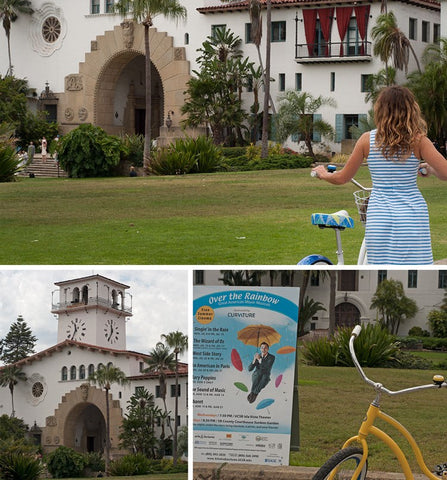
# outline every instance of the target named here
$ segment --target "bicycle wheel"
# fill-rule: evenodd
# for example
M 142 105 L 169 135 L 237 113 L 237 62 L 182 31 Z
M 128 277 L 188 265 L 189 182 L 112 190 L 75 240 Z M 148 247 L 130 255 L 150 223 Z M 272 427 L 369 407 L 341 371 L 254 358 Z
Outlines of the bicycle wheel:
M 363 452 L 362 448 L 356 447 L 348 447 L 339 451 L 330 458 L 317 472 L 314 476 L 313 480 L 326 480 L 334 470 L 337 469 L 332 478 L 335 480 L 351 480 L 355 470 L 362 458 Z M 367 460 L 361 471 L 356 480 L 365 480 L 367 471 Z

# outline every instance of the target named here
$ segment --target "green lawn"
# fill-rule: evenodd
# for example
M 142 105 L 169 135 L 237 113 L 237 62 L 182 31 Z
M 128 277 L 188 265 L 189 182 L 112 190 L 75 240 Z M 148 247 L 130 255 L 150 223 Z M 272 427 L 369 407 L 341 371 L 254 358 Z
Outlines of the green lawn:
M 311 212 L 334 212 L 345 207 L 357 221 L 352 192 L 356 189 L 352 184 L 336 187 L 311 178 L 308 169 L 160 177 L 89 179 L 22 179 L 16 183 L 0 183 L 0 264 L 147 264 L 206 265 L 233 264 L 294 265 L 300 258 L 312 253 L 322 253 L 334 259 L 335 244 L 333 232 L 309 225 Z M 444 214 L 445 184 L 432 177 L 419 181 L 430 208 L 435 259 L 447 258 L 447 227 Z M 364 229 L 358 224 L 355 229 L 343 231 L 344 248 L 347 264 L 355 264 Z M 357 178 L 368 184 L 369 176 L 367 169 L 362 167 Z
M 375 397 L 373 389 L 364 383 L 354 368 L 330 367 L 316 367 L 299 365 L 299 397 L 300 451 L 291 453 L 291 464 L 306 466 L 319 466 L 342 446 L 345 440 L 356 434 L 369 404 Z M 436 464 L 447 461 L 445 450 L 445 433 L 447 429 L 447 416 L 445 412 L 447 389 L 434 389 L 428 391 L 393 397 L 382 396 L 382 409 L 402 423 L 411 433 L 419 445 L 428 467 L 432 469 Z M 389 389 L 394 390 L 422 384 L 431 384 L 433 373 L 445 373 L 435 369 L 431 371 L 384 369 L 370 369 L 366 370 L 369 377 L 374 381 L 379 382 Z M 399 465 L 388 448 L 373 437 L 369 439 L 370 453 L 369 462 L 370 470 L 391 471 L 400 471 Z M 387 425 L 379 421 L 377 425 L 391 435 L 401 446 L 406 454 L 410 453 L 409 446 L 400 434 L 395 432 Z M 410 463 L 414 473 L 420 473 L 415 461 L 411 459 Z
M 153 474 L 149 475 L 127 476 L 122 476 L 116 477 L 112 476 L 102 477 L 108 480 L 115 480 L 113 479 L 122 480 L 188 480 L 188 473 L 176 473 L 174 474 Z M 81 480 L 78 478 L 74 479 L 65 479 L 68 480 Z M 93 477 L 85 477 L 90 479 Z

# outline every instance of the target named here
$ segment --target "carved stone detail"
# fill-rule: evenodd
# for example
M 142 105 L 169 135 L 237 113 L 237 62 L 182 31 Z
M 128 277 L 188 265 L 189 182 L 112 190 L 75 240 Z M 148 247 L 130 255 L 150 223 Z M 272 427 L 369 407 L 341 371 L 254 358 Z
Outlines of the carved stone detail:
M 82 75 L 76 74 L 72 74 L 65 77 L 65 89 L 68 91 L 79 91 L 83 89 L 83 80 Z
M 96 40 L 92 40 L 91 43 L 91 51 L 97 51 L 98 49 L 98 42 Z
M 78 116 L 80 121 L 84 121 L 87 119 L 88 115 L 88 111 L 86 107 L 80 107 L 78 112 Z
M 124 46 L 129 49 L 132 48 L 134 41 L 134 24 L 132 21 L 128 20 L 124 20 L 121 24 L 122 29 L 123 41 Z
M 185 54 L 185 49 L 183 48 L 175 48 L 174 51 L 174 59 L 177 60 L 184 60 L 186 59 Z
M 72 108 L 68 107 L 67 107 L 64 114 L 67 121 L 72 121 L 74 117 L 74 112 Z
M 49 416 L 47 417 L 46 418 L 46 426 L 50 427 L 57 426 L 57 420 L 55 416 Z
M 81 392 L 81 396 L 83 401 L 86 402 L 88 398 L 88 395 L 90 386 L 88 383 L 84 383 L 80 386 Z

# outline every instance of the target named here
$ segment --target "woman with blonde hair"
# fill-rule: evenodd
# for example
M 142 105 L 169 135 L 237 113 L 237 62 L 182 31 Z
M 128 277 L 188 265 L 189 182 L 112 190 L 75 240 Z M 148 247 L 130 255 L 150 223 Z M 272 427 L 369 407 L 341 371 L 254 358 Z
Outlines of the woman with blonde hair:
M 366 158 L 373 184 L 373 188 L 368 205 L 365 239 L 369 264 L 423 265 L 433 263 L 428 211 L 426 203 L 417 186 L 417 178 L 421 166 L 425 168 L 426 174 L 433 174 L 443 180 L 447 180 L 447 161 L 436 149 L 426 135 L 427 128 L 419 107 L 411 91 L 404 86 L 393 86 L 382 89 L 374 106 L 374 117 L 377 128 L 362 135 L 357 142 L 350 157 L 342 170 L 332 173 L 327 172 L 324 166 L 319 166 L 313 169 L 319 178 L 334 184 L 345 184 L 351 180 Z

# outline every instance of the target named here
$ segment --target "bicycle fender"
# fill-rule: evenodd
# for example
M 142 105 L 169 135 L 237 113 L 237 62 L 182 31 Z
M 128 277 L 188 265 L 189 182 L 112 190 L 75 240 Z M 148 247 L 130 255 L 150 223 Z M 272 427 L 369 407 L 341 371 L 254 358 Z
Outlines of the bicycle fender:
M 298 265 L 308 265 L 323 264 L 332 265 L 333 263 L 326 257 L 322 255 L 317 254 L 314 254 L 307 256 L 300 260 L 297 264 Z

